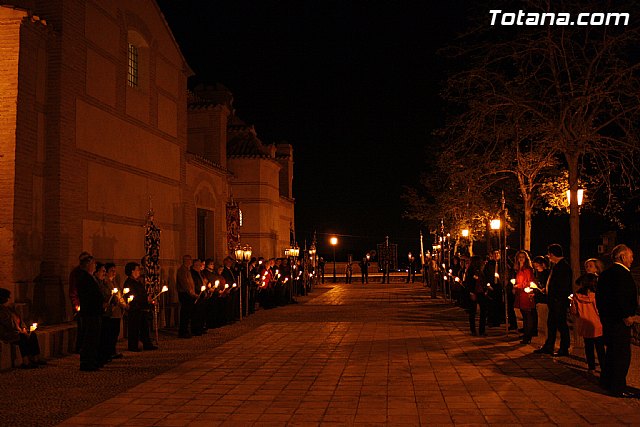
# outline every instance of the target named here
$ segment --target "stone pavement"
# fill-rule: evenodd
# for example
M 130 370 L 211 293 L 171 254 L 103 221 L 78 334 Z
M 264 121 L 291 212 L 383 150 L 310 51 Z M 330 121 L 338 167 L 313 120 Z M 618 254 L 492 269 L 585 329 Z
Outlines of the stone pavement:
M 106 393 L 102 402 L 63 422 L 66 426 L 89 425 L 202 425 L 375 425 L 494 424 L 533 425 L 640 424 L 640 401 L 615 399 L 602 394 L 593 378 L 588 376 L 581 365 L 567 358 L 555 362 L 551 357 L 531 354 L 533 347 L 519 345 L 515 336 L 505 340 L 502 330 L 489 330 L 489 338 L 469 337 L 464 312 L 440 300 L 430 300 L 425 289 L 417 285 L 348 285 L 338 284 L 300 304 L 262 312 L 245 322 L 227 328 L 245 328 L 238 336 L 197 351 L 191 358 L 184 349 L 179 355 L 184 362 L 116 395 Z M 169 351 L 166 345 L 159 352 L 140 354 L 147 357 Z M 180 343 L 187 348 L 198 339 Z M 127 369 L 126 365 L 104 369 Z M 223 334 L 224 328 L 209 334 Z M 246 328 L 253 321 L 254 328 Z

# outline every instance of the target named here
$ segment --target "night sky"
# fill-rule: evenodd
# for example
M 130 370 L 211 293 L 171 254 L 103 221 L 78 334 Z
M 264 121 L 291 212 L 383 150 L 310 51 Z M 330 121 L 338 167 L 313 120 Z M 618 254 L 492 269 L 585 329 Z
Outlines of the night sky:
M 338 250 L 339 259 L 351 252 L 357 258 L 389 234 L 391 242 L 399 243 L 399 258 L 404 259 L 407 250 L 419 251 L 418 225 L 402 219 L 403 206 L 400 200 L 402 186 L 414 184 L 424 166 L 432 131 L 443 123 L 442 104 L 438 96 L 441 83 L 446 77 L 442 58 L 435 52 L 452 40 L 464 26 L 465 14 L 462 0 L 442 2 L 422 1 L 268 0 L 198 1 L 158 0 L 159 4 L 195 76 L 189 84 L 221 82 L 233 92 L 236 111 L 244 121 L 255 125 L 259 136 L 266 143 L 286 141 L 293 145 L 295 164 L 294 187 L 297 238 L 301 246 L 317 229 L 321 255 L 329 256 L 328 233 L 342 235 Z

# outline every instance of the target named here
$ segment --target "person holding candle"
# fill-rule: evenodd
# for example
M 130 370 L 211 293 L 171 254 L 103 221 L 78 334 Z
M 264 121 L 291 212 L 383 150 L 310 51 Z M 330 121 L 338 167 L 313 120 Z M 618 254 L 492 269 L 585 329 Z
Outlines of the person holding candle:
M 190 330 L 190 326 L 192 318 L 194 306 L 194 303 L 197 297 L 195 290 L 195 285 L 190 271 L 193 261 L 191 255 L 184 255 L 182 259 L 182 264 L 178 269 L 176 273 L 176 285 L 180 306 L 179 332 L 178 337 L 187 339 L 192 337 Z
M 15 344 L 19 347 L 22 360 L 21 369 L 30 369 L 37 368 L 40 364 L 44 365 L 46 362 L 39 359 L 40 351 L 37 335 L 35 331 L 37 324 L 33 324 L 29 329 L 25 324 L 21 318 L 17 313 L 14 306 L 8 302 L 10 298 L 11 293 L 8 289 L 0 288 L 0 341 L 11 344 Z
M 112 309 L 111 304 L 113 293 L 113 289 L 106 281 L 106 271 L 105 264 L 98 262 L 94 273 L 94 277 L 98 284 L 103 298 L 103 309 L 101 323 L 101 330 L 99 350 L 99 363 L 103 365 L 111 361 L 111 354 L 109 346 L 111 333 L 110 328 Z
M 516 253 L 514 269 L 515 271 L 515 282 L 513 285 L 514 303 L 514 307 L 520 310 L 523 320 L 523 329 L 522 344 L 530 344 L 533 333 L 534 320 L 533 320 L 535 304 L 530 286 L 534 279 L 534 274 L 529 256 L 526 251 L 521 250 Z
M 601 367 L 603 366 L 605 357 L 605 350 L 602 327 L 596 304 L 596 289 L 598 277 L 595 273 L 587 273 L 577 278 L 576 283 L 579 288 L 572 296 L 570 310 L 571 314 L 577 318 L 576 329 L 579 336 L 583 337 L 585 349 L 585 355 L 589 373 L 593 373 L 595 369 L 595 353 L 597 353 L 598 361 Z
M 194 304 L 191 321 L 191 333 L 196 336 L 201 336 L 204 332 L 204 325 L 206 313 L 205 309 L 206 299 L 205 301 L 206 292 L 206 288 L 202 274 L 202 261 L 197 258 L 193 260 L 190 272 L 194 285 L 194 290 L 196 297 Z
M 465 290 L 468 294 L 468 305 L 469 323 L 471 335 L 476 336 L 476 319 L 477 307 L 480 306 L 479 332 L 481 336 L 486 336 L 485 329 L 486 325 L 488 304 L 486 292 L 486 281 L 484 277 L 482 261 L 479 256 L 472 256 L 470 260 L 470 264 L 467 270 L 464 282 Z
M 120 334 L 122 319 L 124 312 L 127 308 L 127 304 L 122 295 L 122 291 L 116 282 L 116 265 L 113 263 L 106 263 L 105 266 L 106 272 L 105 281 L 107 289 L 111 291 L 111 295 L 109 296 L 110 302 L 111 314 L 108 327 L 109 332 L 108 339 L 108 354 L 111 359 L 119 359 L 123 357 L 123 353 L 118 353 L 116 349 L 118 339 Z
M 144 285 L 140 280 L 141 273 L 140 264 L 134 262 L 130 262 L 125 265 L 125 274 L 128 275 L 123 287 L 131 289 L 128 298 L 129 303 L 128 320 L 128 350 L 132 352 L 139 352 L 138 342 L 142 341 L 144 350 L 156 350 L 158 347 L 154 345 L 151 341 L 149 329 L 149 318 L 151 307 L 146 289 Z
M 80 267 L 77 278 L 77 287 L 79 302 L 81 309 L 79 313 L 82 318 L 82 338 L 80 360 L 80 371 L 97 371 L 103 362 L 100 357 L 100 344 L 102 315 L 104 310 L 103 304 L 104 300 L 99 284 L 94 275 L 96 268 L 96 262 L 93 256 L 88 253 L 80 258 Z

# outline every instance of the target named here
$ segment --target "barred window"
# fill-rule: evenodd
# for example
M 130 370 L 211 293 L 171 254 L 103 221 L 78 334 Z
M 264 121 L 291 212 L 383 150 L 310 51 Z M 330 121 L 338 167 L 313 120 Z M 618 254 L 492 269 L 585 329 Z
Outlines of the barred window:
M 139 58 L 138 47 L 132 44 L 128 44 L 128 85 L 131 87 L 138 87 Z

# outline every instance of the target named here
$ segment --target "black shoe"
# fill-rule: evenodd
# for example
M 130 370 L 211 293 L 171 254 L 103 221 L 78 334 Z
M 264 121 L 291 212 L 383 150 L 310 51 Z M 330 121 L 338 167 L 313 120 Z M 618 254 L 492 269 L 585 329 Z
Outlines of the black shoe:
M 474 331 L 469 334 L 472 336 L 477 336 L 477 333 Z
M 552 355 L 554 356 L 552 357 L 564 357 L 569 356 L 569 352 L 566 350 L 560 350 Z
M 551 355 L 554 354 L 553 351 L 548 349 L 543 346 L 544 347 L 540 347 L 540 348 L 533 351 L 534 354 L 547 354 Z
M 120 359 L 124 357 L 125 356 L 121 353 L 117 353 L 113 355 L 112 354 L 111 359 Z
M 142 351 L 138 348 L 129 348 L 128 351 L 131 352 L 139 352 Z
M 608 393 L 608 394 L 613 397 L 622 398 L 636 399 L 640 399 L 640 393 L 636 393 L 625 391 L 620 392 L 618 391 L 612 391 Z
M 20 369 L 36 369 L 38 366 L 32 363 L 26 364 L 24 363 L 20 365 Z
M 524 328 L 518 328 L 518 332 L 520 333 L 524 333 Z
M 154 345 L 145 345 L 147 346 L 143 346 L 143 350 L 147 351 L 151 351 L 159 349 L 158 348 L 158 347 Z
M 515 330 L 519 329 L 518 328 L 516 325 L 513 325 L 509 326 L 508 330 L 510 331 Z

